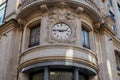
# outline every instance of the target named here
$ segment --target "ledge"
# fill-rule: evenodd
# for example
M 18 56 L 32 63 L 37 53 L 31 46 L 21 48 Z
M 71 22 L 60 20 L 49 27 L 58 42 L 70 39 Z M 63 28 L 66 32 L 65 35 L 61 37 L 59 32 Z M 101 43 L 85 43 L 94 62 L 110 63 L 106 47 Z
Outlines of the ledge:
M 56 6 L 62 2 L 64 2 L 68 4 L 67 6 L 68 6 L 73 9 L 74 9 L 74 13 L 78 7 L 81 7 L 85 10 L 83 12 L 87 14 L 88 15 L 93 19 L 94 23 L 99 23 L 97 22 L 101 23 L 102 22 L 101 17 L 99 11 L 99 10 L 94 2 L 95 1 L 88 0 L 82 1 L 84 0 L 33 0 L 35 1 L 31 0 L 27 0 L 32 2 L 28 2 L 25 6 L 25 3 L 23 7 L 21 3 L 21 6 L 19 10 L 19 12 L 16 18 L 19 19 L 19 18 L 23 19 L 24 18 L 33 12 L 37 10 L 41 11 L 42 13 L 41 9 L 42 10 L 40 6 L 45 4 L 46 5 L 48 6 L 48 12 L 50 9 L 51 8 L 53 7 Z M 78 14 L 77 11 L 76 14 Z
M 19 68 L 20 70 L 25 67 L 33 64 L 39 63 L 43 63 L 47 61 L 49 62 L 50 61 L 62 61 L 67 62 L 65 61 L 75 62 L 79 64 L 85 65 L 90 67 L 94 69 L 96 70 L 94 71 L 98 71 L 97 62 L 97 57 L 95 53 L 88 49 L 83 48 L 81 47 L 77 47 L 66 45 L 47 45 L 43 46 L 39 46 L 31 48 L 28 49 L 23 52 L 22 53 L 20 57 L 20 63 Z
M 59 48 L 63 49 L 67 48 L 65 49 L 71 49 L 85 52 L 85 53 L 85 54 L 89 54 L 97 59 L 97 57 L 95 53 L 91 50 L 83 47 L 80 47 L 68 45 L 42 45 L 44 46 L 39 45 L 39 46 L 32 47 L 27 49 L 23 51 L 22 52 L 20 56 L 21 57 L 27 54 L 28 54 L 33 51 L 38 50 L 48 49 L 52 49 L 53 48 L 54 49 L 58 48 L 59 50 Z M 84 51 L 88 51 L 86 52 Z

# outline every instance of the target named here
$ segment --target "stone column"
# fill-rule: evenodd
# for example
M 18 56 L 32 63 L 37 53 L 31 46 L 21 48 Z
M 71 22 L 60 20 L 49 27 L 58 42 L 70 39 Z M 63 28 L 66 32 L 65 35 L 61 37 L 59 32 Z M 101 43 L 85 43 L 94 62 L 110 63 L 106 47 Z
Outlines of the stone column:
M 46 65 L 44 73 L 44 80 L 49 80 L 49 78 L 48 67 Z
M 74 71 L 75 76 L 74 74 L 74 80 L 79 80 L 79 74 L 77 66 Z

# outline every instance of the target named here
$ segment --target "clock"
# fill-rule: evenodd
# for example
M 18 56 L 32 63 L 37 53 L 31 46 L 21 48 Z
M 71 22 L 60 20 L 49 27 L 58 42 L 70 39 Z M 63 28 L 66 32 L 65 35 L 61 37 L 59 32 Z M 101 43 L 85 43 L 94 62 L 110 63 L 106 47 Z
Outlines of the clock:
M 63 41 L 67 39 L 71 36 L 72 32 L 72 31 L 69 25 L 68 25 L 64 23 L 58 23 L 53 26 L 51 32 L 52 30 L 52 34 L 54 38 L 58 40 Z

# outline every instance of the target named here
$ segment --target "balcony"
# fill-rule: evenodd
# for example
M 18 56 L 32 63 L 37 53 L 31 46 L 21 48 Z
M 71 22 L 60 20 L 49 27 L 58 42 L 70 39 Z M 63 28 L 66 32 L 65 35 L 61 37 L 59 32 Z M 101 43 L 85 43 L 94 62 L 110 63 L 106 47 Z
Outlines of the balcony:
M 93 72 L 97 73 L 98 72 L 97 61 L 97 57 L 95 53 L 88 49 L 86 49 L 78 47 L 63 45 L 48 45 L 44 46 L 38 46 L 27 50 L 22 53 L 20 57 L 20 62 L 19 69 L 21 70 L 26 67 L 37 64 L 41 63 L 43 66 L 44 64 L 47 65 L 64 65 L 75 66 L 75 63 L 76 65 L 77 63 L 76 67 L 78 65 L 83 65 L 88 67 L 93 70 Z M 63 64 L 60 63 L 64 62 L 63 63 Z M 45 64 L 46 62 L 47 64 Z
M 93 19 L 94 23 L 101 23 L 102 20 L 101 19 L 99 8 L 95 2 L 93 1 L 95 0 L 21 0 L 21 5 L 20 3 L 18 14 L 16 18 L 19 19 L 23 19 L 34 12 L 38 10 L 38 11 L 42 10 L 41 7 L 42 5 L 46 5 L 49 13 L 49 10 L 53 8 L 54 7 L 55 7 L 60 4 L 61 1 L 67 3 L 67 6 L 71 8 L 72 10 L 73 8 L 73 12 L 74 10 L 75 12 L 78 7 L 82 7 L 84 11 L 84 13 L 88 15 Z
M 77 2 L 84 3 L 97 10 L 98 12 L 99 10 L 99 9 L 95 2 L 93 1 L 95 0 L 22 0 L 21 3 L 21 8 L 23 8 L 28 5 L 34 2 L 46 2 L 46 1 L 50 2 L 54 2 L 59 1 L 57 2 L 62 1 L 67 1 L 65 2 L 73 1 Z
M 61 1 L 68 2 L 74 2 L 79 3 L 77 2 L 82 3 L 89 6 L 90 7 L 96 10 L 97 11 L 99 11 L 99 9 L 97 5 L 94 0 L 21 0 L 20 9 L 22 9 L 29 5 L 33 3 L 37 3 L 39 2 L 43 3 L 46 2 L 57 2 Z

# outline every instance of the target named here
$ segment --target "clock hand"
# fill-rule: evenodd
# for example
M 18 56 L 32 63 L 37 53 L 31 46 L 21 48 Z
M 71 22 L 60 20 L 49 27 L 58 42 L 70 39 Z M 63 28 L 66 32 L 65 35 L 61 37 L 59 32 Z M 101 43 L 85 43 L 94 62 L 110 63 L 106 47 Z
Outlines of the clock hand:
M 60 29 L 59 32 L 64 32 L 68 30 L 65 29 Z
M 63 29 L 53 29 L 53 31 L 57 31 L 62 32 L 67 31 L 69 30 Z

